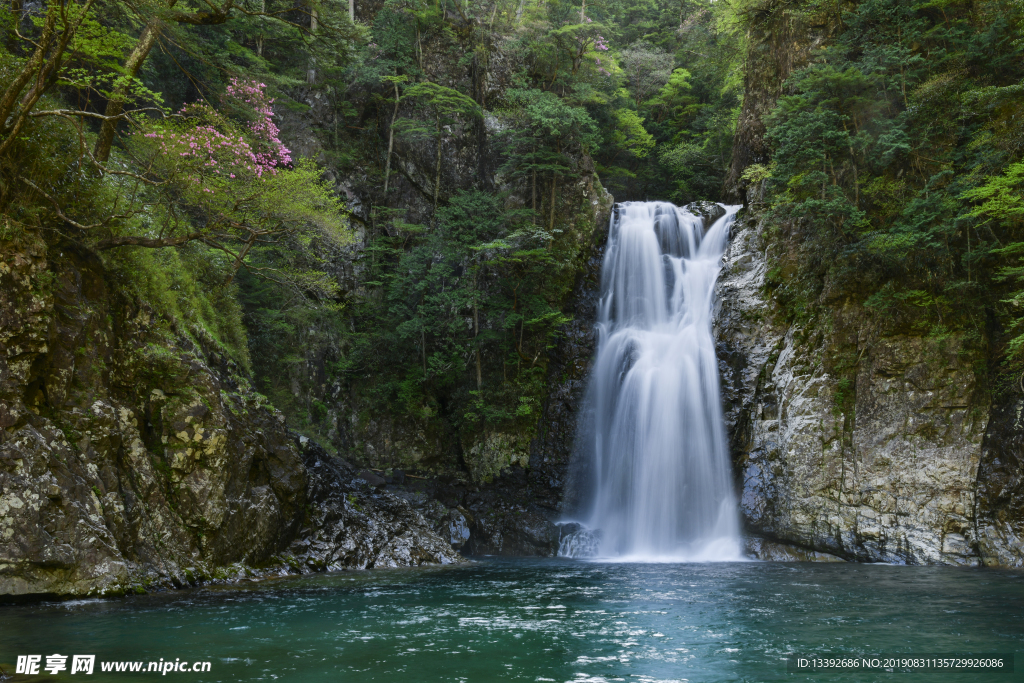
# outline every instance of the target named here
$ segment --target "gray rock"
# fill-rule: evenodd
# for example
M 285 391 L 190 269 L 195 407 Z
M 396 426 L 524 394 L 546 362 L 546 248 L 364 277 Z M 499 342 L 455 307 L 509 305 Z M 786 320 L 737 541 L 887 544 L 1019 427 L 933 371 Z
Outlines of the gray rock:
M 298 536 L 286 553 L 277 559 L 301 571 L 312 571 L 451 564 L 465 561 L 444 538 L 438 535 L 420 512 L 413 508 L 409 500 L 384 490 L 367 490 L 365 470 L 356 474 L 348 463 L 330 455 L 315 443 L 310 442 L 304 445 L 302 453 L 310 483 L 309 492 L 312 510 Z
M 717 291 L 716 331 L 727 421 L 745 521 L 753 534 L 848 559 L 920 564 L 979 564 L 976 510 L 979 468 L 989 412 L 973 371 L 974 353 L 956 335 L 940 343 L 917 335 L 884 333 L 864 308 L 843 301 L 829 302 L 831 320 L 788 325 L 765 288 L 769 245 L 764 239 L 765 225 L 748 218 L 736 224 Z M 993 524 L 985 546 L 994 563 L 1011 563 L 1014 532 L 1001 535 Z
M 819 552 L 793 545 L 756 537 L 746 538 L 745 550 L 750 557 L 764 561 L 779 562 L 844 562 L 844 559 L 831 554 Z
M 392 566 L 459 561 L 450 548 L 402 500 L 350 484 L 328 484 L 322 467 L 308 469 L 279 412 L 270 407 L 202 328 L 174 331 L 174 321 L 159 320 L 151 309 L 108 284 L 105 271 L 96 256 L 65 245 L 55 254 L 39 243 L 4 255 L 0 272 L 0 595 L 89 595 L 188 585 L 205 580 L 228 579 L 289 570 L 282 555 L 297 536 L 310 550 L 295 566 Z M 346 491 L 341 497 L 324 491 Z
M 372 471 L 364 469 L 357 474 L 356 478 L 364 482 L 371 487 L 383 487 L 388 483 L 385 478 L 378 475 Z

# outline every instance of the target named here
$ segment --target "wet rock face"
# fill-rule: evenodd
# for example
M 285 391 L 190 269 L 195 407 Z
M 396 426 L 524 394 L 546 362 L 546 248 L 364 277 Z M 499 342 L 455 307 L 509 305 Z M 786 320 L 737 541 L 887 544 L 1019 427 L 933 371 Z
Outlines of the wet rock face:
M 302 439 L 301 449 L 309 480 L 308 494 L 312 510 L 295 540 L 281 559 L 300 571 L 313 571 L 415 566 L 426 564 L 452 564 L 464 561 L 449 542 L 436 532 L 420 512 L 405 498 L 385 489 L 384 479 L 365 471 L 357 472 L 346 462 L 329 454 L 312 442 Z
M 1012 391 L 997 398 L 992 407 L 989 425 L 982 447 L 978 476 L 976 530 L 979 554 L 983 563 L 992 566 L 1024 567 L 1024 399 Z
M 344 516 L 331 506 L 326 476 L 316 467 L 308 472 L 279 412 L 266 405 L 201 329 L 167 331 L 168 324 L 109 285 L 96 257 L 69 247 L 49 251 L 39 244 L 4 254 L 0 277 L 0 595 L 48 594 L 77 595 L 124 591 L 149 586 L 177 586 L 226 575 L 224 566 L 251 567 L 275 563 L 303 527 L 320 532 L 310 543 L 323 558 L 343 557 L 343 566 L 391 566 L 450 560 L 450 550 L 398 503 L 370 492 L 356 494 L 357 500 L 367 499 L 365 516 Z M 356 547 L 353 557 L 330 544 Z M 332 566 L 311 556 L 306 566 Z
M 754 534 L 849 559 L 921 564 L 978 564 L 981 555 L 1001 564 L 1013 564 L 1013 538 L 1019 538 L 1019 522 L 996 524 L 1019 497 L 1019 479 L 1010 474 L 1014 466 L 988 430 L 989 410 L 985 393 L 978 387 L 973 370 L 978 354 L 955 337 L 940 342 L 907 334 L 883 334 L 865 310 L 851 303 L 835 302 L 828 325 L 812 320 L 803 326 L 786 324 L 764 287 L 768 266 L 761 226 L 747 218 L 736 226 L 719 283 L 716 332 L 727 422 L 745 522 Z M 987 527 L 976 516 L 976 505 L 988 515 Z M 1024 440 L 1014 432 L 1009 439 L 1014 443 Z
M 810 550 L 789 544 L 781 543 L 758 537 L 748 537 L 745 549 L 748 556 L 764 561 L 777 562 L 845 562 L 843 558 L 825 553 Z

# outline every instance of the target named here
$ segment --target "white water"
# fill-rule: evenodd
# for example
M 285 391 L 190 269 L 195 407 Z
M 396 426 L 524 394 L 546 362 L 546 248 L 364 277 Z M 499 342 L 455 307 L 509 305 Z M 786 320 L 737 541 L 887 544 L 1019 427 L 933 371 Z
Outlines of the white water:
M 705 232 L 702 218 L 664 202 L 626 202 L 613 215 L 603 269 L 598 318 L 598 351 L 588 390 L 587 409 L 576 441 L 580 452 L 575 472 L 587 540 L 565 544 L 565 554 L 582 555 L 574 549 L 589 549 L 585 554 L 631 561 L 704 561 L 741 559 L 738 522 L 720 399 L 718 368 L 712 332 L 714 289 L 730 227 L 739 206 L 733 206 Z

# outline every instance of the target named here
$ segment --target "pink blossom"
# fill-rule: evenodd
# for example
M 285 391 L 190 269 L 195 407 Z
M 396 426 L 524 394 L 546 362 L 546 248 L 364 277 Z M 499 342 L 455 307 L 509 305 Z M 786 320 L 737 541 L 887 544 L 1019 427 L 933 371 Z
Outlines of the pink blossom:
M 230 165 L 239 173 L 243 172 L 261 179 L 265 171 L 273 175 L 282 167 L 292 164 L 291 152 L 279 140 L 279 130 L 273 121 L 272 99 L 266 95 L 266 84 L 233 79 L 225 92 L 225 100 L 232 101 L 252 118 L 247 127 L 252 136 L 248 141 L 244 135 L 230 137 L 218 130 L 218 125 L 204 122 L 217 120 L 221 117 L 207 103 L 200 101 L 183 105 L 178 114 L 196 120 L 194 127 L 180 132 L 157 125 L 157 129 L 146 133 L 143 137 L 160 139 L 160 151 L 164 154 L 177 156 L 181 162 L 198 164 L 200 168 L 212 168 L 217 175 L 222 175 L 218 167 Z M 202 182 L 199 177 L 188 175 L 187 180 L 192 185 L 201 186 Z M 208 187 L 196 187 L 211 195 L 215 192 Z M 228 178 L 237 179 L 236 173 L 229 173 Z

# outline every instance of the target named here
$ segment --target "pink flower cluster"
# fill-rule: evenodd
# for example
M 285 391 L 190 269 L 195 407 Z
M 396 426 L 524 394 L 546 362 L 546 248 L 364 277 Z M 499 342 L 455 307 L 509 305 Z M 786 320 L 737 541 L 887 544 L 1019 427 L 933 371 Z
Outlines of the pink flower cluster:
M 599 50 L 606 51 L 610 49 L 606 43 L 604 38 L 600 35 L 596 37 L 595 44 L 595 49 Z
M 241 81 L 233 77 L 226 90 L 226 97 L 244 105 L 246 109 L 251 109 L 256 118 L 249 127 L 259 144 L 259 149 L 254 154 L 258 166 L 263 170 L 275 173 L 278 167 L 290 165 L 292 161 L 290 150 L 283 145 L 279 138 L 279 130 L 272 120 L 274 115 L 272 107 L 274 99 L 268 97 L 265 91 L 266 85 L 255 81 Z
M 144 137 L 158 140 L 161 152 L 167 156 L 177 156 L 183 160 L 194 160 L 199 162 L 201 169 L 234 179 L 237 173 L 251 173 L 259 178 L 265 169 L 242 136 L 232 137 L 224 134 L 211 125 L 198 125 L 185 132 L 163 130 L 146 133 Z M 185 106 L 180 113 L 188 115 L 194 115 L 210 109 L 204 104 L 197 103 Z M 202 182 L 198 177 L 188 176 L 196 183 Z M 209 188 L 204 188 L 204 192 L 213 193 Z
M 276 174 L 278 169 L 292 163 L 290 152 L 279 140 L 279 130 L 273 122 L 272 99 L 267 97 L 264 84 L 233 79 L 225 95 L 242 108 L 247 116 L 255 119 L 247 126 L 252 137 L 225 134 L 217 126 L 217 121 L 224 121 L 223 117 L 205 102 L 196 102 L 184 105 L 178 113 L 183 117 L 199 121 L 194 126 L 184 130 L 160 127 L 145 134 L 146 138 L 156 140 L 163 155 L 198 163 L 198 173 L 188 174 L 188 180 L 195 185 L 206 185 L 201 177 L 209 173 L 233 180 L 240 175 L 261 178 L 264 173 Z M 215 193 L 210 187 L 202 187 L 203 193 Z

